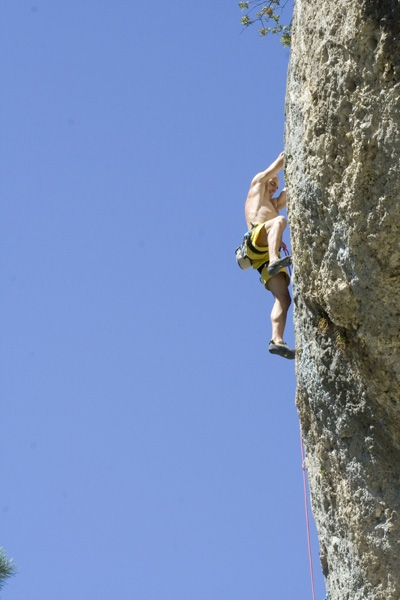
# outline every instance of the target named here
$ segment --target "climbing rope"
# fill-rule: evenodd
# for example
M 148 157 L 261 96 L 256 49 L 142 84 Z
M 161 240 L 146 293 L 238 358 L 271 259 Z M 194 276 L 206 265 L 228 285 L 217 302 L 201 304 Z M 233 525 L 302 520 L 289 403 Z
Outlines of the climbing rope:
M 312 599 L 316 600 L 315 595 L 314 577 L 313 568 L 312 554 L 311 547 L 311 540 L 309 518 L 309 512 L 307 490 L 307 478 L 305 464 L 305 450 L 302 438 L 301 431 L 301 424 L 300 427 L 300 439 L 302 462 L 303 477 L 304 499 L 305 504 L 306 526 L 307 533 L 308 551 L 309 557 L 310 571 L 312 594 Z
M 290 254 L 290 253 L 285 242 L 282 241 L 281 244 L 281 248 L 283 249 L 285 256 L 289 256 Z M 288 268 L 289 270 L 289 274 L 291 278 L 292 275 L 292 268 L 290 264 Z

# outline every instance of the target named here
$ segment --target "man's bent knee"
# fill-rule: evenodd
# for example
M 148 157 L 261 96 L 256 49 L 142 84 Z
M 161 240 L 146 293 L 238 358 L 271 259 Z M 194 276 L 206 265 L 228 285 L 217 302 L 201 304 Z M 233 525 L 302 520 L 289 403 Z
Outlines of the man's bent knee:
M 272 227 L 277 226 L 282 229 L 282 230 L 286 228 L 287 222 L 286 218 L 283 216 L 279 215 L 269 220 L 264 223 L 264 227 L 267 234 L 268 234 Z
M 274 220 L 278 223 L 282 230 L 286 228 L 287 224 L 287 219 L 283 216 L 280 215 L 276 217 L 275 218 Z

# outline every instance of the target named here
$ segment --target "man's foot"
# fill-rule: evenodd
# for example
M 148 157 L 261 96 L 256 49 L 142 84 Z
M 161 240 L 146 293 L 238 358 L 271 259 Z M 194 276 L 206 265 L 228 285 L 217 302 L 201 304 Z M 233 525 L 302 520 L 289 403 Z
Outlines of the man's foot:
M 281 269 L 288 266 L 293 263 L 292 262 L 292 256 L 286 256 L 284 257 L 276 260 L 268 265 L 267 270 L 269 275 L 272 276 L 277 274 L 280 270 Z
M 288 347 L 286 343 L 275 343 L 272 339 L 269 344 L 269 352 L 273 354 L 276 354 L 285 358 L 290 359 L 294 359 L 295 357 L 295 349 L 292 349 Z

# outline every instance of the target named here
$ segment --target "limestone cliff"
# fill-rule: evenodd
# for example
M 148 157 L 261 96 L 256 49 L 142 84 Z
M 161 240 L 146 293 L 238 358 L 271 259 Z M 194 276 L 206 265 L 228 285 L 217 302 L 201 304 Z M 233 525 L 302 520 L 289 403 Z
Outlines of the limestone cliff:
M 297 364 L 297 403 L 306 448 L 313 512 L 319 533 L 321 562 L 331 600 L 400 599 L 400 176 L 400 0 L 296 0 L 286 103 L 286 179 L 289 195 L 288 207 L 295 267 L 294 286 L 296 342 L 299 349 Z

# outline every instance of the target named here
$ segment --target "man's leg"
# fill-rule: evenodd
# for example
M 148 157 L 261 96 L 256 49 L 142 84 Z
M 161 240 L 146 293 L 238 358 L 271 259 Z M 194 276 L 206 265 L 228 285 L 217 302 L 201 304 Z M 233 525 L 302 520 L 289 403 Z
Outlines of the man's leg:
M 279 254 L 282 241 L 282 236 L 287 223 L 285 217 L 281 216 L 278 216 L 265 222 L 263 227 L 260 230 L 255 241 L 256 244 L 262 247 L 266 247 L 268 246 L 270 262 L 273 262 L 279 258 Z
M 287 314 L 291 301 L 290 294 L 289 294 L 287 277 L 288 276 L 281 272 L 267 280 L 266 287 L 273 295 L 275 300 L 271 313 L 272 333 L 272 341 L 276 344 L 280 344 L 284 343 L 283 336 L 286 323 Z
M 288 266 L 292 263 L 292 256 L 285 256 L 280 259 L 280 250 L 282 243 L 282 236 L 287 224 L 286 218 L 282 216 L 278 216 L 265 222 L 263 227 L 260 230 L 255 241 L 255 243 L 263 247 L 268 246 L 269 254 L 269 259 L 268 272 L 270 276 L 274 276 L 279 272 L 281 268 Z
M 272 263 L 279 259 L 280 251 L 282 240 L 283 232 L 286 227 L 287 223 L 286 219 L 282 216 L 278 216 L 265 223 L 265 227 L 267 234 L 268 244 L 270 263 Z
M 288 347 L 283 340 L 283 336 L 285 327 L 287 314 L 291 301 L 290 295 L 288 289 L 288 281 L 287 276 L 281 272 L 267 280 L 266 288 L 274 295 L 275 300 L 271 314 L 272 330 L 272 339 L 269 345 L 269 352 L 283 357 L 289 359 L 294 359 L 296 354 L 295 350 Z

